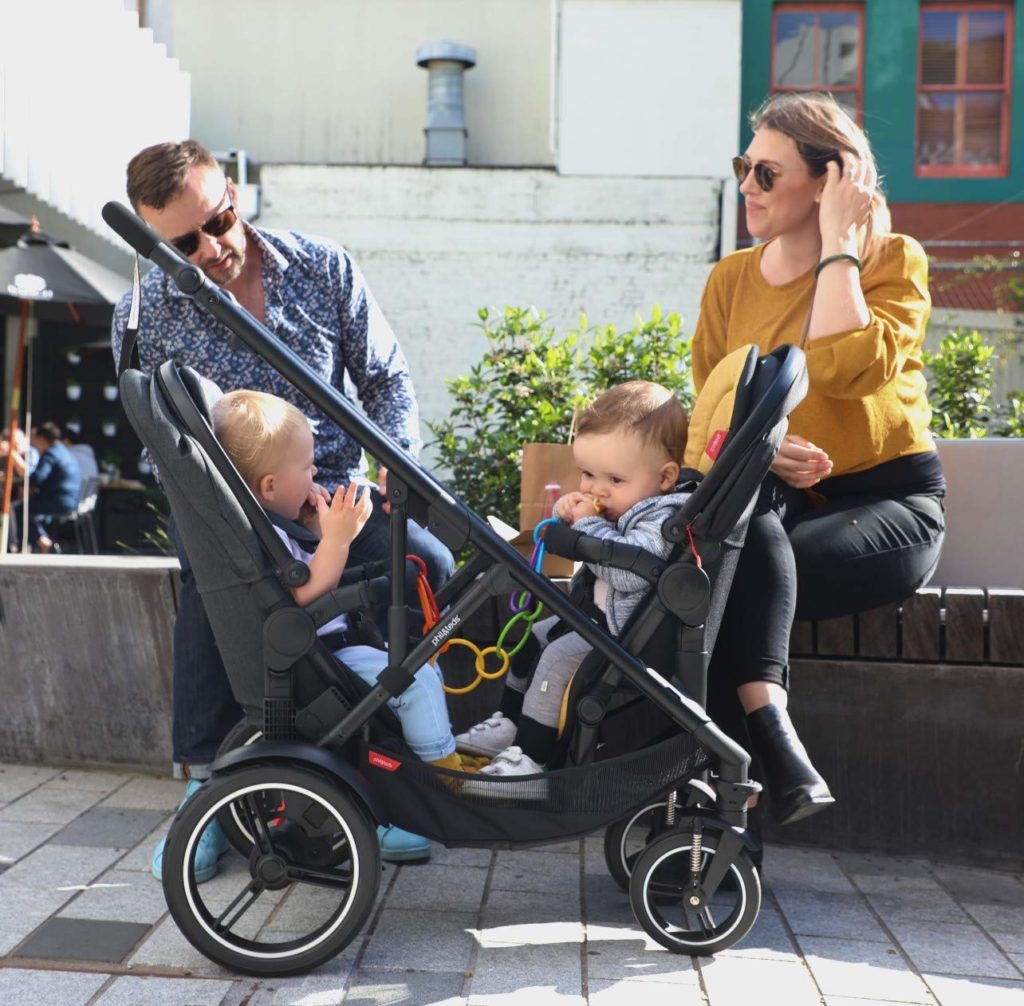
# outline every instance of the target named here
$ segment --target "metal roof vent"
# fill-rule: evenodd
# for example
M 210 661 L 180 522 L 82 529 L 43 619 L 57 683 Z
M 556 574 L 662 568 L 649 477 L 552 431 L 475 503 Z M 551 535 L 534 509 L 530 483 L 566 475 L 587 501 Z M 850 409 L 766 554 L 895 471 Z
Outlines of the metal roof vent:
M 416 52 L 417 63 L 428 70 L 428 97 L 427 124 L 424 130 L 426 138 L 425 164 L 433 166 L 460 166 L 466 164 L 466 132 L 464 114 L 464 72 L 476 64 L 476 53 L 473 48 L 448 41 L 438 41 L 421 46 Z

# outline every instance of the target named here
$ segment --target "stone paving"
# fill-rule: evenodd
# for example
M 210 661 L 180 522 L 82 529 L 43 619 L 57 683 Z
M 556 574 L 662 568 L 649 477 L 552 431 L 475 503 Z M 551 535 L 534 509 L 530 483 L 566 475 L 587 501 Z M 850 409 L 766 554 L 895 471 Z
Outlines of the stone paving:
M 572 1004 L 596 1006 L 729 1006 L 756 1003 L 794 1006 L 865 1006 L 904 1003 L 950 1006 L 1024 1006 L 1024 876 L 915 860 L 773 847 L 766 856 L 764 905 L 756 927 L 741 945 L 712 959 L 680 959 L 647 940 L 633 920 L 627 900 L 606 874 L 599 838 L 527 853 L 435 849 L 429 865 L 386 866 L 377 907 L 360 937 L 329 965 L 301 978 L 259 980 L 232 975 L 209 963 L 183 939 L 167 914 L 160 885 L 149 875 L 149 857 L 183 792 L 180 782 L 128 774 L 0 764 L 0 1005 L 5 1006 L 311 1006 L 390 1004 L 469 1006 Z M 88 930 L 80 945 L 67 937 Z M 244 869 L 238 857 L 226 869 Z

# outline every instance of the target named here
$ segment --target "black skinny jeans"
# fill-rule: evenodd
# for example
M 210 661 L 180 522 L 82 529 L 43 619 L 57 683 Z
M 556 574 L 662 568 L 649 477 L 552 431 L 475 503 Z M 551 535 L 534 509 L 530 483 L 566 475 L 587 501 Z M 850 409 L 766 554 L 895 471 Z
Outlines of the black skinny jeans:
M 737 716 L 736 686 L 761 680 L 788 687 L 789 636 L 794 620 L 828 619 L 904 600 L 926 581 L 937 566 L 944 532 L 944 515 L 941 497 L 925 495 L 851 495 L 835 498 L 816 508 L 807 495 L 770 474 L 763 484 L 738 563 L 713 655 L 709 675 L 709 708 L 729 734 Z

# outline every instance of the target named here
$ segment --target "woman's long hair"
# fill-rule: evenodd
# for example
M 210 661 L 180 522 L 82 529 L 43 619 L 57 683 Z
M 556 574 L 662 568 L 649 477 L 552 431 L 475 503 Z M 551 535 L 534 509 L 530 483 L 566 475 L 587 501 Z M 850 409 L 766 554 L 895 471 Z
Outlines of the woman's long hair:
M 780 93 L 769 98 L 749 119 L 753 132 L 764 127 L 791 137 L 814 178 L 825 174 L 828 161 L 841 151 L 850 153 L 860 160 L 869 160 L 877 173 L 877 165 L 865 133 L 831 95 L 822 93 Z M 891 231 L 891 217 L 879 180 L 872 198 L 869 219 L 859 235 L 860 255 L 867 265 L 876 249 L 879 238 Z

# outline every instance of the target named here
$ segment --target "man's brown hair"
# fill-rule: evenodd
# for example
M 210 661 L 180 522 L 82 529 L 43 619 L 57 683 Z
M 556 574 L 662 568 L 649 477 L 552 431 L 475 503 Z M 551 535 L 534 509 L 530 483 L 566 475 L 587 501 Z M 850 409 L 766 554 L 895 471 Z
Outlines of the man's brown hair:
M 188 172 L 193 166 L 218 167 L 218 162 L 208 150 L 195 140 L 190 139 L 177 143 L 161 143 L 145 148 L 133 157 L 127 166 L 127 196 L 137 213 L 142 205 L 160 210 L 182 193 Z
M 612 387 L 603 393 L 578 416 L 575 435 L 606 433 L 619 430 L 637 433 L 644 443 L 654 443 L 662 446 L 669 458 L 681 463 L 685 449 L 688 429 L 688 418 L 685 408 L 672 392 L 658 384 L 646 381 L 631 381 Z

